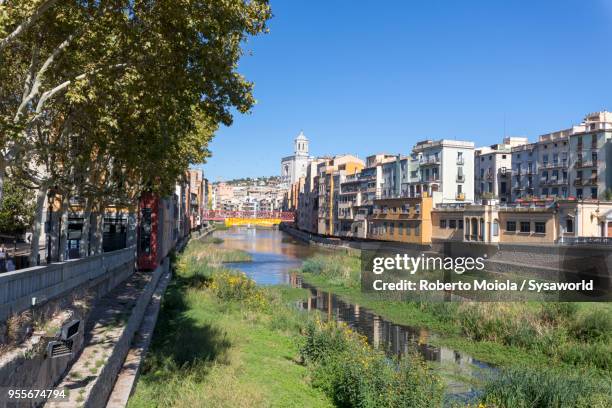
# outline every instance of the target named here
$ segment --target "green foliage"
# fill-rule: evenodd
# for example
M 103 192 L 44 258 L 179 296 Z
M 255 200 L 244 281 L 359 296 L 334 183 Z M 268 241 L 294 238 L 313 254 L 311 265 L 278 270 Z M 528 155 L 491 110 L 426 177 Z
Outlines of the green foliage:
M 210 249 L 218 247 L 193 240 L 178 257 L 175 274 L 164 296 L 156 329 L 135 393 L 129 400 L 129 407 L 279 407 L 305 406 L 312 407 L 330 407 L 331 403 L 321 391 L 313 388 L 308 380 L 308 368 L 295 362 L 298 339 L 305 315 L 283 304 L 297 295 L 293 290 L 272 287 L 262 288 L 253 287 L 244 277 L 226 270 L 217 264 Z M 252 301 L 259 293 L 275 307 L 258 308 Z M 221 297 L 210 286 L 215 280 L 228 286 Z M 240 284 L 229 285 L 229 280 L 238 277 Z
M 574 324 L 571 331 L 577 339 L 588 342 L 592 342 L 601 341 L 605 342 L 610 340 L 612 336 L 612 315 L 608 310 L 596 309 L 581 316 Z
M 557 325 L 571 321 L 575 316 L 578 310 L 578 306 L 576 303 L 568 302 L 549 302 L 541 304 L 540 318 L 542 321 Z
M 431 372 L 419 357 L 412 355 L 405 356 L 399 361 L 389 358 L 381 351 L 372 349 L 368 344 L 366 339 L 344 326 L 331 322 L 325 324 L 318 321 L 309 323 L 305 331 L 305 339 L 301 348 L 302 359 L 313 369 L 313 384 L 322 389 L 331 397 L 337 407 L 429 407 L 442 406 L 442 386 L 439 378 Z
M 360 284 L 360 261 L 358 257 L 340 254 L 332 255 L 316 255 L 304 261 L 301 270 L 303 273 L 322 276 L 328 279 L 331 284 L 336 284 L 348 287 L 358 287 Z
M 11 234 L 16 234 L 23 233 L 31 224 L 34 213 L 34 195 L 32 190 L 26 188 L 19 184 L 13 179 L 7 179 L 4 188 L 4 197 L 0 204 L 0 233 Z
M 501 371 L 497 376 L 485 385 L 482 400 L 485 404 L 501 408 L 573 408 L 577 407 L 590 408 L 598 407 L 603 408 L 612 406 L 612 396 L 610 392 L 611 385 L 609 380 L 599 380 L 575 373 L 559 372 L 552 370 L 545 370 L 510 369 Z
M 208 144 L 221 124 L 231 125 L 234 112 L 246 113 L 254 106 L 253 85 L 237 71 L 244 45 L 249 38 L 266 32 L 271 11 L 267 0 L 239 1 L 188 0 L 178 3 L 174 0 L 54 1 L 11 0 L 0 5 L 0 151 L 0 178 L 4 178 L 6 168 L 15 179 L 27 181 L 44 192 L 47 188 L 57 186 L 59 194 L 89 199 L 88 204 L 102 208 L 110 204 L 132 204 L 143 190 L 169 194 L 190 164 L 201 163 L 210 155 Z M 9 38 L 11 32 L 18 34 Z

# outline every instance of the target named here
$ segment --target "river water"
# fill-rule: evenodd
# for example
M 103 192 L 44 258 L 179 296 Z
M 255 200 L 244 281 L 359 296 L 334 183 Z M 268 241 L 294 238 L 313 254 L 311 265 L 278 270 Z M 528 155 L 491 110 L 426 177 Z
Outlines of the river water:
M 307 258 L 325 250 L 310 246 L 276 229 L 236 227 L 225 231 L 216 231 L 214 235 L 224 240 L 222 246 L 229 249 L 240 249 L 248 252 L 252 257 L 252 262 L 228 264 L 228 266 L 241 270 L 261 285 L 286 284 L 307 289 L 311 292 L 308 299 L 297 304 L 298 308 L 310 311 L 318 310 L 328 317 L 345 323 L 366 337 L 373 346 L 386 350 L 389 355 L 401 356 L 406 353 L 416 351 L 441 372 L 447 386 L 447 403 L 472 401 L 478 394 L 477 384 L 493 372 L 494 368 L 466 354 L 450 348 L 434 345 L 438 336 L 423 328 L 395 324 L 358 305 L 345 302 L 333 294 L 322 291 L 307 284 L 295 272 Z

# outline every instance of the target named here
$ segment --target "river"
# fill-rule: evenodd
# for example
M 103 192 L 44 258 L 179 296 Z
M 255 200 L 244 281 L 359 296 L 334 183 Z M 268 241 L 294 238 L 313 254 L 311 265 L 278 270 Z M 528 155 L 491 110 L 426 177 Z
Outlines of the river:
M 358 305 L 345 302 L 333 294 L 322 291 L 305 283 L 295 272 L 309 256 L 326 251 L 306 244 L 276 229 L 236 227 L 227 230 L 214 232 L 215 236 L 223 239 L 222 247 L 230 249 L 240 249 L 248 252 L 252 257 L 252 262 L 228 264 L 228 266 L 241 270 L 261 285 L 270 285 L 285 284 L 308 289 L 310 293 L 309 299 L 297 304 L 298 308 L 309 311 L 318 310 L 335 320 L 344 322 L 367 338 L 373 346 L 386 350 L 388 354 L 401 356 L 406 353 L 416 351 L 433 366 L 440 371 L 446 383 L 447 403 L 458 401 L 464 402 L 473 401 L 478 394 L 477 384 L 495 369 L 485 363 L 457 350 L 434 345 L 437 335 L 423 328 L 395 324 Z

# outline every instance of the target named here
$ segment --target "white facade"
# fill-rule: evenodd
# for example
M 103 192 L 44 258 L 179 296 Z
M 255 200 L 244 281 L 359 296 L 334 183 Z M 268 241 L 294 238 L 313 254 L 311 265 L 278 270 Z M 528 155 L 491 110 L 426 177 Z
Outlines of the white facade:
M 425 193 L 432 197 L 435 204 L 441 203 L 474 202 L 474 142 L 450 140 L 431 141 L 427 140 L 416 144 L 412 152 L 410 160 L 406 166 L 409 176 L 406 186 L 406 194 L 410 197 L 418 197 Z
M 504 139 L 504 143 L 480 148 L 476 150 L 475 157 L 475 199 L 489 198 L 487 199 L 496 198 L 503 202 L 511 202 L 511 183 L 512 179 L 511 175 L 512 163 L 512 148 L 529 143 L 526 137 L 509 137 Z
M 281 188 L 288 188 L 299 179 L 306 176 L 306 171 L 309 158 L 309 141 L 301 131 L 294 141 L 294 155 L 282 158 L 281 163 Z
M 588 199 L 605 199 L 607 194 L 612 193 L 612 113 L 604 111 L 587 115 L 580 126 L 575 126 L 570 139 L 570 190 L 573 197 Z

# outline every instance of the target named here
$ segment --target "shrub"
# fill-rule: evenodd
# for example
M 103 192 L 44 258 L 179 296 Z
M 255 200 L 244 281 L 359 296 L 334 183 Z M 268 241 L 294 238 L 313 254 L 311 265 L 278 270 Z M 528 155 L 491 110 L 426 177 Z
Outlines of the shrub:
M 599 342 L 595 343 L 574 343 L 566 344 L 561 348 L 559 352 L 561 360 L 567 363 L 575 365 L 585 365 L 595 367 L 609 372 L 612 368 L 612 344 L 608 343 Z
M 608 341 L 612 334 L 612 314 L 605 310 L 599 309 L 595 309 L 584 315 L 576 322 L 572 328 L 572 333 L 576 338 L 587 342 L 604 341 Z
M 610 387 L 609 381 L 598 380 L 585 376 L 565 372 L 547 371 L 540 371 L 533 369 L 508 369 L 501 372 L 485 385 L 481 401 L 486 404 L 501 408 L 545 408 L 554 407 L 558 408 L 591 407 L 607 407 L 612 406 L 612 398 L 609 393 Z
M 234 300 L 241 301 L 255 295 L 258 290 L 254 281 L 246 276 L 246 274 L 227 270 L 223 270 L 213 275 L 212 282 L 209 287 L 215 294 L 218 297 L 223 300 Z
M 332 322 L 328 323 L 312 322 L 306 328 L 304 344 L 301 349 L 302 358 L 313 370 L 313 385 L 324 390 L 338 407 L 433 407 L 442 405 L 442 386 L 439 378 L 431 372 L 420 358 L 414 355 L 405 356 L 400 360 L 388 358 L 382 351 L 372 349 L 368 344 L 366 339 L 344 326 Z
M 341 254 L 336 254 L 332 255 L 317 255 L 304 261 L 301 272 L 316 275 L 320 275 L 326 277 L 331 284 L 342 285 L 351 287 L 359 285 L 360 281 L 360 269 L 359 258 L 353 256 Z
M 556 325 L 565 322 L 571 321 L 575 316 L 578 309 L 578 304 L 571 302 L 545 302 L 547 303 L 542 303 L 540 313 L 540 319 L 545 322 Z

